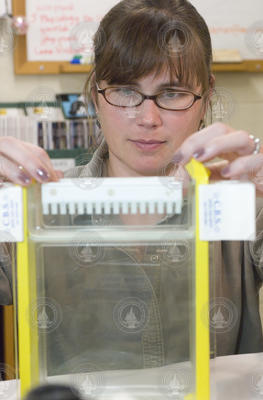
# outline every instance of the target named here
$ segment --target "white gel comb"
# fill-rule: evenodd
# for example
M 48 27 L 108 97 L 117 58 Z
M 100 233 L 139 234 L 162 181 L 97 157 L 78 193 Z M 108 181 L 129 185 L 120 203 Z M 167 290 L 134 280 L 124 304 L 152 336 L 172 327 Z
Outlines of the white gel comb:
M 142 177 L 138 178 L 131 177 L 127 178 L 81 178 L 63 179 L 58 182 L 53 182 L 41 185 L 42 196 L 43 215 L 88 214 L 154 214 L 173 213 L 180 214 L 182 209 L 183 193 L 182 182 L 172 177 Z

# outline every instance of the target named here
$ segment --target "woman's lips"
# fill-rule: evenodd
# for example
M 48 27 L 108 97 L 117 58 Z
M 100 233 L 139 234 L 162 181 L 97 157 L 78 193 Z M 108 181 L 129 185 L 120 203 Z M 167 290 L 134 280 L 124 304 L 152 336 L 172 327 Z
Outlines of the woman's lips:
M 129 140 L 136 145 L 136 147 L 142 150 L 149 151 L 154 150 L 161 146 L 166 141 L 148 140 Z

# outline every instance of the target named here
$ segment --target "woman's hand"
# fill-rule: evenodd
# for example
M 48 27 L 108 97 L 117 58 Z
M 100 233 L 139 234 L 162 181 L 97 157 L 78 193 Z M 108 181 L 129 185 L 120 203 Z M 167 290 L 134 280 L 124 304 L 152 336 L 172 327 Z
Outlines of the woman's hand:
M 33 179 L 41 183 L 44 183 L 50 181 L 56 181 L 64 175 L 61 171 L 55 171 L 53 167 L 50 159 L 45 150 L 37 146 L 27 142 L 22 141 L 10 136 L 5 137 L 0 137 L 0 182 L 8 181 L 25 186 L 29 185 Z
M 210 180 L 235 179 L 247 179 L 255 183 L 258 194 L 263 196 L 263 149 L 261 148 L 259 154 L 253 154 L 255 148 L 255 144 L 254 140 L 250 138 L 248 132 L 240 130 L 236 130 L 222 123 L 215 123 L 207 127 L 188 137 L 183 143 L 177 151 L 174 157 L 173 161 L 181 165 L 185 165 L 192 157 L 206 165 L 210 169 L 211 173 Z M 208 162 L 217 157 L 221 158 L 221 161 Z

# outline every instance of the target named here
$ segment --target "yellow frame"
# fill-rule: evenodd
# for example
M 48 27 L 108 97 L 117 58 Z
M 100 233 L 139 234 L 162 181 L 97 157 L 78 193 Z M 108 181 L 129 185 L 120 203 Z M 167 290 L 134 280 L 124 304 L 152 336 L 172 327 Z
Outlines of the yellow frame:
M 196 307 L 195 314 L 195 322 L 196 334 L 195 338 L 196 342 L 196 400 L 210 400 L 210 370 L 209 366 L 210 358 L 209 318 L 209 252 L 208 241 L 200 241 L 199 226 L 199 185 L 205 184 L 209 184 L 209 170 L 200 163 L 193 159 L 186 167 L 190 175 L 195 181 L 195 215 L 196 221 L 195 262 L 195 303 Z M 205 315 L 205 319 L 201 317 Z
M 30 261 L 30 255 L 34 258 L 34 253 L 32 248 L 30 248 L 28 231 L 27 190 L 23 187 L 23 210 L 24 232 L 24 241 L 17 244 L 17 304 L 18 310 L 17 314 L 18 324 L 18 348 L 19 370 L 21 393 L 21 399 L 34 386 L 39 383 L 38 342 L 38 326 L 32 322 L 37 320 L 36 293 L 36 278 L 35 263 Z

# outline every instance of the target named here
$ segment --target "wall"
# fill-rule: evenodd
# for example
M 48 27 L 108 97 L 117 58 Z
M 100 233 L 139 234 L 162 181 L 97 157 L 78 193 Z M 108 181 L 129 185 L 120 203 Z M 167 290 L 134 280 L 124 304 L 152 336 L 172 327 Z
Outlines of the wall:
M 216 86 L 224 104 L 227 104 L 227 109 L 230 110 L 229 121 L 235 128 L 241 129 L 245 129 L 257 136 L 263 137 L 263 74 L 249 73 L 216 73 Z M 45 87 L 51 98 L 55 93 L 72 92 L 81 92 L 85 81 L 85 74 L 73 74 L 51 75 L 16 76 L 13 71 L 13 63 L 11 50 L 8 52 L 0 55 L 0 82 L 1 86 L 0 97 L 0 102 L 11 101 L 34 101 L 39 89 Z
M 11 52 L 0 54 L 0 102 L 32 101 L 34 101 L 37 96 L 38 89 L 45 88 L 48 96 L 50 96 L 50 101 L 52 101 L 52 96 L 57 93 L 81 92 L 85 81 L 85 74 L 73 74 L 51 75 L 15 75 L 14 72 L 13 60 Z
M 263 122 L 263 74 L 251 73 L 239 73 L 216 73 L 216 86 L 219 88 L 223 88 L 230 92 L 231 95 L 234 102 L 234 111 L 230 119 L 231 124 L 238 129 L 244 129 L 263 139 L 263 132 L 262 128 Z

